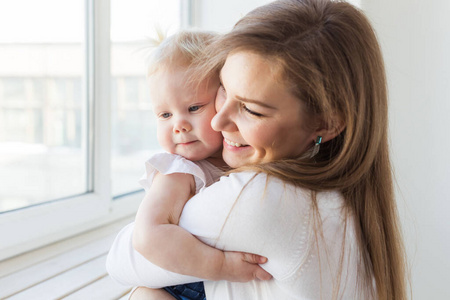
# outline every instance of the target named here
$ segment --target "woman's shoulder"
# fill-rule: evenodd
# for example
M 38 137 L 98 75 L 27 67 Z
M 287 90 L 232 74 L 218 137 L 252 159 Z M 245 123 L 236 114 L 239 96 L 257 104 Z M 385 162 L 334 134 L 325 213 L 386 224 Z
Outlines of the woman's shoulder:
M 309 189 L 301 186 L 301 184 L 296 185 L 296 184 L 286 181 L 272 175 L 261 172 L 244 171 L 242 172 L 238 172 L 232 173 L 228 176 L 231 181 L 241 182 L 243 184 L 249 187 L 261 188 L 262 186 L 266 192 L 270 190 L 282 190 L 286 193 L 290 193 L 301 194 L 309 198 L 311 197 L 312 191 Z M 336 190 L 331 190 L 327 191 L 322 191 L 317 193 L 318 198 L 325 198 L 329 200 L 336 198 L 340 199 L 342 197 L 340 192 Z
M 317 200 L 319 211 L 338 211 L 343 207 L 344 203 L 343 197 L 341 192 L 337 190 L 318 191 L 314 192 L 310 189 L 288 182 L 276 177 L 264 173 L 250 172 L 246 172 L 230 173 L 228 180 L 232 182 L 223 186 L 229 186 L 233 188 L 240 187 L 240 193 L 241 197 L 257 199 L 265 199 L 270 202 L 278 202 L 282 200 L 285 206 L 295 206 L 300 205 L 306 208 L 311 206 L 313 197 Z

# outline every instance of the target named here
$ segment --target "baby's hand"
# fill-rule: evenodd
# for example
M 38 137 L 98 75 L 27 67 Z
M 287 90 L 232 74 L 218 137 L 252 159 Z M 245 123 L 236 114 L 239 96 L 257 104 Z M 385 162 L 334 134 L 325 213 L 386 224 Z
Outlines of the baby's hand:
M 267 262 L 267 258 L 263 257 L 259 255 L 242 252 L 223 251 L 225 258 L 222 266 L 221 275 L 222 279 L 229 281 L 236 282 L 245 282 L 257 279 L 262 280 L 268 280 L 272 278 L 270 274 L 257 264 L 262 264 Z

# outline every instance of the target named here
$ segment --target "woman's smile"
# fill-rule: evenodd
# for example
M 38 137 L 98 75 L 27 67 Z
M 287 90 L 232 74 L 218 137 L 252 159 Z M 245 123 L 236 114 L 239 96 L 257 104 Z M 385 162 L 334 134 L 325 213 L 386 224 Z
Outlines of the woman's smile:
M 249 145 L 247 145 L 231 141 L 225 138 L 224 139 L 225 143 L 230 146 L 235 147 L 245 147 Z

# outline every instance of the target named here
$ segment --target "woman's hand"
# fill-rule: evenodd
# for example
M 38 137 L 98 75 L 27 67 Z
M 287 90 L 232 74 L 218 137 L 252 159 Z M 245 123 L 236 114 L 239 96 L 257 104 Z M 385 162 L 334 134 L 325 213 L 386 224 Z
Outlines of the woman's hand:
M 267 262 L 267 258 L 256 254 L 252 254 L 243 252 L 224 251 L 224 259 L 221 270 L 221 279 L 234 282 L 245 282 L 257 279 L 262 280 L 269 280 L 273 277 L 269 273 L 259 266 L 259 264 L 263 264 Z

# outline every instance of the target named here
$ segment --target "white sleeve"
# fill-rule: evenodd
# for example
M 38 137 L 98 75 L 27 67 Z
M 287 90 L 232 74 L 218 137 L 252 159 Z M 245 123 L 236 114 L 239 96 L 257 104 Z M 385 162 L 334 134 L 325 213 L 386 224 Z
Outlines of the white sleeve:
M 186 159 L 179 155 L 163 152 L 161 153 L 157 153 L 150 157 L 145 163 L 145 172 L 139 180 L 139 184 L 143 187 L 146 192 L 148 192 L 152 183 L 154 177 L 156 173 L 160 173 L 166 175 L 177 173 L 183 173 L 193 175 L 195 182 L 196 190 L 196 194 L 202 187 L 206 186 L 207 180 L 206 176 L 203 170 L 195 163 Z
M 158 288 L 192 282 L 203 281 L 203 279 L 190 276 L 182 275 L 168 271 L 157 266 L 148 261 L 132 247 L 132 239 L 134 224 L 133 222 L 122 229 L 117 236 L 107 256 L 106 268 L 112 279 L 120 284 L 127 286 L 145 286 L 151 288 Z

